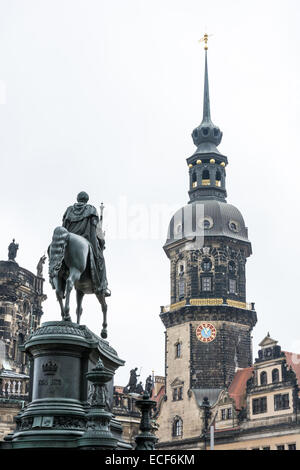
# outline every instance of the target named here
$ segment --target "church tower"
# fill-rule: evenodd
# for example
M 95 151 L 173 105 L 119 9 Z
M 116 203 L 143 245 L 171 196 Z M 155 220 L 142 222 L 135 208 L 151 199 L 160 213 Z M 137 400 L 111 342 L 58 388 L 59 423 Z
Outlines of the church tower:
M 202 390 L 206 390 L 206 396 L 212 395 L 221 389 L 229 387 L 237 369 L 252 366 L 252 351 L 251 332 L 257 320 L 254 304 L 246 303 L 246 278 L 245 269 L 247 259 L 252 253 L 247 229 L 242 215 L 236 207 L 226 202 L 226 168 L 229 160 L 217 149 L 222 139 L 222 131 L 211 121 L 207 56 L 207 35 L 205 35 L 205 63 L 203 117 L 201 124 L 193 130 L 192 135 L 196 150 L 187 160 L 189 176 L 189 203 L 175 213 L 170 222 L 167 238 L 164 249 L 170 261 L 170 305 L 161 309 L 160 317 L 166 329 L 166 352 L 165 356 L 166 392 L 164 410 L 174 422 L 167 424 L 173 427 L 173 431 L 180 427 L 183 414 L 187 415 L 187 407 L 183 405 L 187 396 L 200 396 Z

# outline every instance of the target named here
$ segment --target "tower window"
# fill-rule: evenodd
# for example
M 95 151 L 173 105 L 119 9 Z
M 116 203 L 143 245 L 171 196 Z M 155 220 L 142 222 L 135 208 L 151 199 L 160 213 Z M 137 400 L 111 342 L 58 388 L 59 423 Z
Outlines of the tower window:
M 197 187 L 197 176 L 195 171 L 192 176 L 192 186 L 193 188 Z
M 229 293 L 231 294 L 235 294 L 236 292 L 236 280 L 234 279 L 229 279 Z
M 210 271 L 212 267 L 212 264 L 210 260 L 211 259 L 205 258 L 202 263 L 202 267 L 203 271 Z
M 217 171 L 216 176 L 216 183 L 215 183 L 217 187 L 221 187 L 221 175 L 220 171 Z
M 202 174 L 202 185 L 205 186 L 210 185 L 210 175 L 208 170 L 204 170 Z
M 277 369 L 273 369 L 272 372 L 272 382 L 275 383 L 279 382 L 279 370 Z
M 179 388 L 174 388 L 173 391 L 173 401 L 178 401 L 183 399 L 183 387 L 177 387 Z
M 234 273 L 235 271 L 235 263 L 232 261 L 231 260 L 228 264 L 228 268 L 229 272 Z
M 211 277 L 204 277 L 201 279 L 202 285 L 202 291 L 207 291 L 205 292 L 211 291 Z
M 176 358 L 180 358 L 181 356 L 181 343 L 178 342 L 175 346 L 175 352 Z
M 178 284 L 178 292 L 179 300 L 183 299 L 185 294 L 185 283 L 184 279 L 180 278 L 182 279 L 179 279 Z
M 178 437 L 182 436 L 183 432 L 183 423 L 181 418 L 180 417 L 176 417 L 173 422 L 173 428 L 172 433 L 174 437 Z
M 179 269 L 179 274 L 181 274 L 181 276 L 184 272 L 184 265 L 182 264 L 180 264 Z
M 263 385 L 267 385 L 267 374 L 264 370 L 262 373 L 261 371 L 260 378 L 260 384 Z

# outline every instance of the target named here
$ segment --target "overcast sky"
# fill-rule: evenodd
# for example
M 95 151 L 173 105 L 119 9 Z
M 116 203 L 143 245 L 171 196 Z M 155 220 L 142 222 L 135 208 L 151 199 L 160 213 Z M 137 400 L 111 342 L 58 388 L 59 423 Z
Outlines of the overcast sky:
M 247 261 L 247 300 L 256 304 L 258 322 L 253 333 L 255 358 L 258 344 L 269 331 L 284 349 L 300 353 L 299 268 L 300 259 L 299 180 L 300 68 L 299 63 L 300 9 L 298 0 L 205 0 L 0 0 L 0 106 L 1 210 L 0 259 L 7 259 L 7 247 L 13 236 L 20 245 L 17 261 L 23 267 L 35 272 L 38 260 L 46 250 L 67 206 L 74 204 L 78 191 L 87 190 L 92 205 L 105 204 L 106 258 L 108 281 L 113 295 L 108 301 L 109 341 L 127 365 L 117 373 L 115 383 L 126 386 L 131 367 L 140 367 L 143 382 L 153 369 L 157 375 L 164 375 L 164 327 L 159 317 L 160 307 L 169 303 L 169 262 L 162 248 L 166 238 L 169 219 L 174 211 L 188 202 L 188 169 L 185 161 L 195 150 L 190 133 L 202 120 L 204 51 L 198 40 L 206 31 L 212 35 L 209 44 L 209 70 L 212 120 L 224 133 L 219 150 L 228 157 L 227 180 L 228 202 L 240 208 L 248 228 L 254 254 Z M 102 315 L 96 298 L 85 296 L 82 322 L 98 334 L 101 327 Z M 48 281 L 46 266 L 44 321 L 60 319 L 59 307 Z M 72 314 L 75 321 L 75 294 L 73 294 Z

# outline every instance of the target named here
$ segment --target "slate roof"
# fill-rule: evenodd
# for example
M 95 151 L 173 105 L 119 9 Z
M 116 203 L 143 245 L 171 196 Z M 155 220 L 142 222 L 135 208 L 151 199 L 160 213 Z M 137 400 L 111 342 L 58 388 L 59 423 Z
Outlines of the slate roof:
M 240 211 L 234 206 L 225 202 L 219 201 L 212 199 L 196 201 L 181 208 L 172 217 L 169 225 L 168 236 L 165 247 L 177 241 L 181 238 L 195 236 L 197 230 L 201 225 L 201 218 L 208 218 L 212 220 L 213 224 L 211 228 L 206 229 L 202 232 L 205 238 L 220 236 L 224 236 L 246 242 L 250 245 L 250 242 L 248 238 L 248 230 L 245 225 L 243 217 Z M 231 221 L 237 222 L 239 226 L 239 231 L 235 232 L 228 227 Z M 179 223 L 183 226 L 182 232 L 182 236 L 177 232 Z M 199 205 L 199 209 L 197 209 L 197 205 Z M 184 223 L 185 221 L 186 227 L 184 227 Z M 187 224 L 190 228 L 188 230 Z

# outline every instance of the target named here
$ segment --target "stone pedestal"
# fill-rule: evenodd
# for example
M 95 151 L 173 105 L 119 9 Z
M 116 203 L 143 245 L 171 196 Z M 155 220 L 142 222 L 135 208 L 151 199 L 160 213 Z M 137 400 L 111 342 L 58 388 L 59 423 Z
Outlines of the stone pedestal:
M 87 376 L 100 360 L 106 373 L 107 380 L 103 388 L 105 407 L 108 411 L 112 405 L 113 381 L 113 375 L 118 367 L 124 365 L 124 361 L 119 358 L 115 350 L 110 346 L 108 342 L 98 337 L 85 326 L 67 322 L 47 322 L 35 331 L 26 342 L 23 347 L 31 362 L 30 373 L 30 392 L 29 403 L 16 418 L 16 431 L 6 438 L 6 449 L 9 444 L 13 448 L 78 448 L 79 440 L 86 432 L 92 406 L 93 389 L 88 383 Z M 121 449 L 130 447 L 121 440 L 120 433 L 120 427 L 116 421 L 108 422 L 109 430 L 115 437 L 115 447 Z

